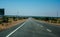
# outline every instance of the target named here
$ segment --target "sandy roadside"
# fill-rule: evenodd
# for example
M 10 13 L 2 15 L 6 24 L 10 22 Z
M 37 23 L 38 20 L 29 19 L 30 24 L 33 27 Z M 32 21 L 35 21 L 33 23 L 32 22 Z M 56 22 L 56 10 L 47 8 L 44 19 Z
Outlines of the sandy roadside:
M 13 21 L 10 23 L 4 23 L 4 25 L 1 25 L 0 23 L 0 31 L 1 31 L 14 26 L 25 21 L 27 19 L 21 19 L 23 20 Z

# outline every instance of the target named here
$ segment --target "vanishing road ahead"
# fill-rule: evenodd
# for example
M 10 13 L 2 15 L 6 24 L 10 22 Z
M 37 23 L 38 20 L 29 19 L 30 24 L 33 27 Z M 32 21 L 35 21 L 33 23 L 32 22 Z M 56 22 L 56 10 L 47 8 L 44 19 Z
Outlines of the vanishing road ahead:
M 60 35 L 59 36 L 60 32 L 60 27 L 58 26 L 54 26 L 49 24 L 36 21 L 31 18 L 28 19 L 28 20 L 23 23 L 19 25 L 6 30 L 7 31 L 0 32 L 0 37 L 59 37 Z

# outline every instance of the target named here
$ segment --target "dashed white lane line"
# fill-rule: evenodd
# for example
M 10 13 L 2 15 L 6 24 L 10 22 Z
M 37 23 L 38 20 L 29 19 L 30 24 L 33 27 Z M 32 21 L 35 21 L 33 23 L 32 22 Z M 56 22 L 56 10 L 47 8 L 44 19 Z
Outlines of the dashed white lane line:
M 45 29 L 49 32 L 51 32 L 53 31 L 49 29 Z M 42 24 L 40 27 L 44 27 Z M 36 22 L 35 24 L 37 24 Z M 38 25 L 39 25 L 39 24 L 38 23 Z
M 41 27 L 43 27 L 42 24 Z
M 51 32 L 53 31 L 49 29 L 45 29 L 49 32 Z M 41 25 L 40 27 L 45 27 Z M 35 24 L 37 24 L 36 22 Z M 39 23 L 38 25 L 40 25 Z
M 26 22 L 24 22 L 24 23 L 14 30 L 9 34 L 5 37 L 7 37 L 11 36 L 11 35 L 24 25 Z
M 38 26 L 43 27 L 45 26 L 38 24 L 37 23 Z
M 52 32 L 52 30 L 48 29 L 47 30 L 48 32 Z

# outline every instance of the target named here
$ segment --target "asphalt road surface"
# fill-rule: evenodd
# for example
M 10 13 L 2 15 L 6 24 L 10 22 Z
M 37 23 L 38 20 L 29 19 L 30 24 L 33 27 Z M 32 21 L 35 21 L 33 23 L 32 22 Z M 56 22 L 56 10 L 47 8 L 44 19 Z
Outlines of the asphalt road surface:
M 60 27 L 58 26 L 54 26 L 49 24 L 43 23 L 36 21 L 31 18 L 28 19 L 28 20 L 23 23 L 11 28 L 4 31 L 0 32 L 0 37 L 59 37 L 60 35 L 59 36 L 60 32 Z

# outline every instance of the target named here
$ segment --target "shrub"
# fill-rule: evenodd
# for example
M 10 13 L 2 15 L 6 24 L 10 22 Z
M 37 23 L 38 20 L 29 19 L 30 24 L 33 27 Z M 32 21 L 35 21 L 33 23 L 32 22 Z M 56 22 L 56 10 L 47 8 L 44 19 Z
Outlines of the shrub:
M 9 18 L 5 16 L 4 15 L 2 19 L 3 21 L 1 22 L 8 23 Z
M 2 24 L 2 21 L 0 21 L 0 24 Z
M 12 18 L 14 19 L 12 20 L 17 21 L 17 18 L 15 17 Z

